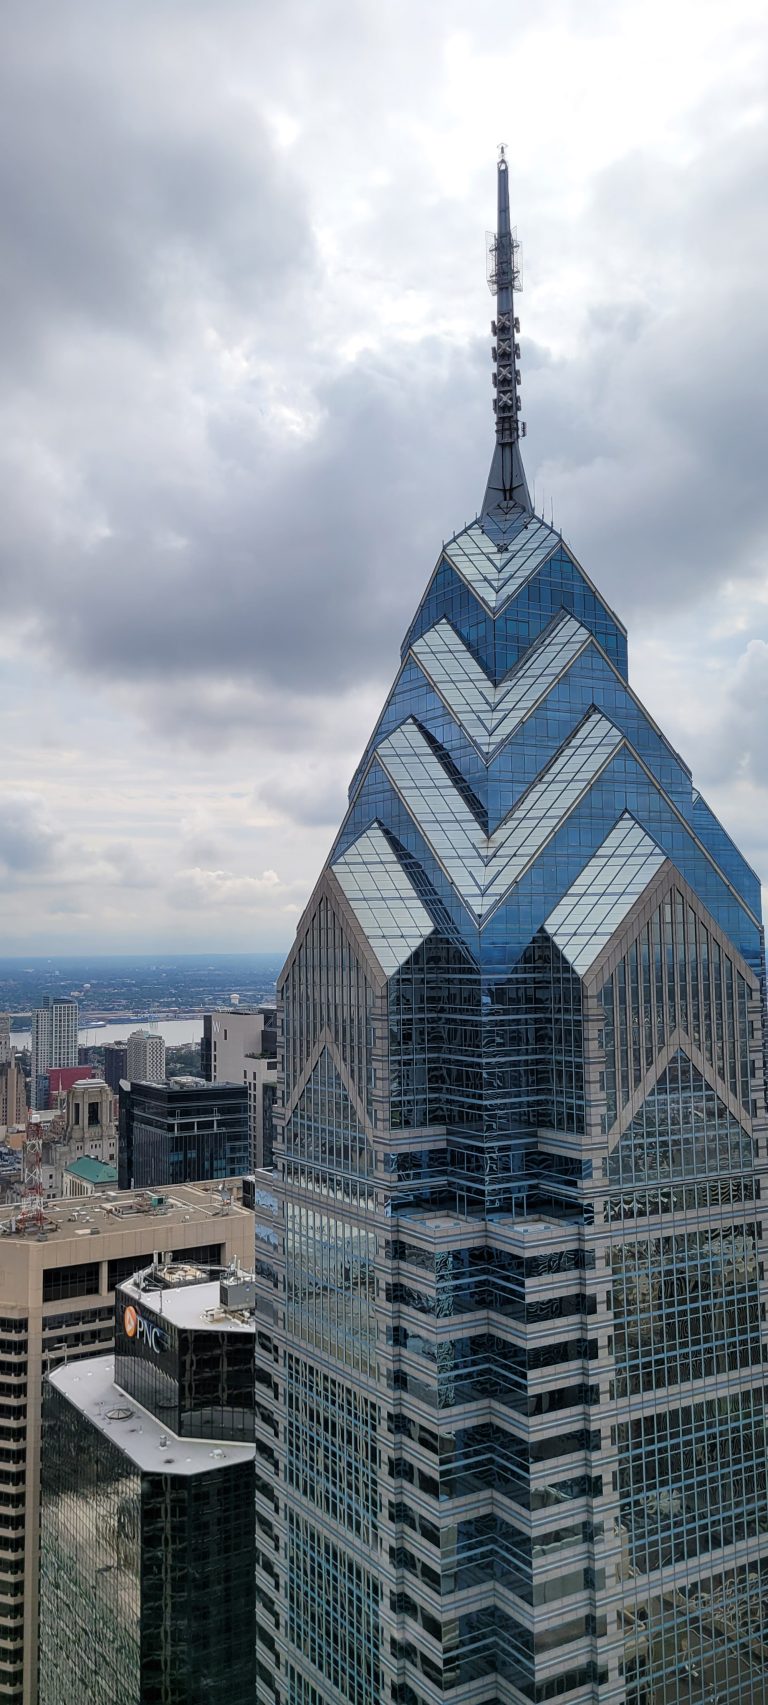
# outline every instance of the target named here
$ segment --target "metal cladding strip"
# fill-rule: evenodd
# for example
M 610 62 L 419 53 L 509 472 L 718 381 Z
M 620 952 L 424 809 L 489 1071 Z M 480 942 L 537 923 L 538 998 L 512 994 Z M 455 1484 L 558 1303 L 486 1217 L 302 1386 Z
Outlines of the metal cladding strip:
M 478 521 L 472 524 L 444 546 L 444 556 L 492 614 L 538 570 L 562 543 L 561 536 L 535 515 L 522 513 L 512 538 L 497 545 Z
M 444 617 L 415 641 L 411 649 L 414 658 L 465 733 L 487 761 L 514 733 L 526 715 L 544 698 L 577 655 L 589 644 L 593 636 L 575 617 L 566 611 L 545 636 L 496 687 L 450 623 Z
M 434 854 L 466 906 L 481 920 L 501 901 L 624 741 L 621 732 L 598 711 L 589 715 L 539 779 L 529 789 L 503 824 L 488 837 L 417 725 L 411 718 L 383 742 L 375 754 Z
M 584 975 L 666 860 L 666 855 L 629 813 L 624 813 L 546 921 L 545 929 L 578 975 Z
M 375 823 L 361 835 L 331 868 L 385 975 L 391 976 L 433 931 L 434 923 L 421 901 L 411 881 L 381 829 Z

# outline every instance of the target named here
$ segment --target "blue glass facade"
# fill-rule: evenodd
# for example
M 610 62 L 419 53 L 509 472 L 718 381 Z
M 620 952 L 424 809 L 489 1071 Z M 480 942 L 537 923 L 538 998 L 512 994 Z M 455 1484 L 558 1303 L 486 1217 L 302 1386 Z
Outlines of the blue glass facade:
M 515 261 L 502 160 L 496 262 L 497 445 L 482 515 L 443 549 L 403 648 L 401 670 L 351 786 L 349 808 L 279 981 L 282 1123 L 275 1138 L 277 1226 L 264 1291 L 272 1315 L 257 1350 L 268 1415 L 281 1415 L 277 1478 L 260 1513 L 276 1549 L 279 1625 L 268 1691 L 286 1705 L 421 1705 L 566 1700 L 631 1705 L 763 1705 L 768 1698 L 767 1518 L 763 1372 L 766 1338 L 761 1187 L 766 1158 L 763 1016 L 764 952 L 758 881 L 695 788 L 689 771 L 629 688 L 625 632 L 558 534 L 532 513 L 520 460 L 514 305 Z

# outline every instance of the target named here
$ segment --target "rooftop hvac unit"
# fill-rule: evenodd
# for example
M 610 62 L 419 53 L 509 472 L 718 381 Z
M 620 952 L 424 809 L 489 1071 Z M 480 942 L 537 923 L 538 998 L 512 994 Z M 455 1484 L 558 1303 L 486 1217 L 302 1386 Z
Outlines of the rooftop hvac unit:
M 254 1280 L 241 1277 L 235 1280 L 222 1278 L 220 1282 L 220 1297 L 222 1306 L 228 1310 L 256 1310 L 256 1286 Z

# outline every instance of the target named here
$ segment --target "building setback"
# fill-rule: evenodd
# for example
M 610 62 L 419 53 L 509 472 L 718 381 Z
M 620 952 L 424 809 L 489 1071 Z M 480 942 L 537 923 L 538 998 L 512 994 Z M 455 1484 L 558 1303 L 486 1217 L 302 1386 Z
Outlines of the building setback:
M 280 1115 L 274 1193 L 282 1192 L 282 1230 L 259 1262 L 261 1295 L 274 1320 L 257 1338 L 257 1368 L 276 1393 L 279 1469 L 259 1506 L 277 1541 L 280 1623 L 270 1686 L 262 1695 L 288 1705 L 512 1705 L 566 1698 L 582 1705 L 766 1705 L 768 1544 L 764 1371 L 766 1344 L 762 1187 L 767 1161 L 761 991 L 766 976 L 758 881 L 628 683 L 626 632 L 558 532 L 533 511 L 520 454 L 516 239 L 510 228 L 507 161 L 498 167 L 498 229 L 491 247 L 497 440 L 480 515 L 444 545 L 405 639 L 400 670 L 351 785 L 349 808 L 278 982 Z
M 242 1176 L 249 1168 L 248 1098 L 245 1084 L 153 1084 L 133 1083 L 120 1085 L 119 1112 L 118 1170 L 121 1188 L 163 1186 L 192 1179 L 219 1179 Z
M 169 1705 L 255 1705 L 254 1317 L 252 1285 L 243 1277 L 212 1282 L 201 1268 L 158 1264 L 118 1289 L 115 1301 L 115 1354 L 57 1370 L 49 1379 L 45 1395 L 41 1484 L 40 1705 Z
M 37 1694 L 37 1613 L 40 1420 L 43 1377 L 55 1367 L 111 1350 L 114 1340 L 114 1287 L 158 1253 L 223 1266 L 236 1259 L 248 1268 L 253 1262 L 253 1215 L 235 1202 L 226 1203 L 212 1186 L 192 1184 L 176 1188 L 165 1197 L 130 1192 L 79 1202 L 45 1203 L 45 1234 L 39 1238 L 33 1225 L 26 1233 L 14 1233 L 16 1213 L 0 1207 L 0 1271 L 3 1279 L 0 1324 L 0 1490 L 3 1518 L 0 1527 L 0 1705 L 35 1705 Z

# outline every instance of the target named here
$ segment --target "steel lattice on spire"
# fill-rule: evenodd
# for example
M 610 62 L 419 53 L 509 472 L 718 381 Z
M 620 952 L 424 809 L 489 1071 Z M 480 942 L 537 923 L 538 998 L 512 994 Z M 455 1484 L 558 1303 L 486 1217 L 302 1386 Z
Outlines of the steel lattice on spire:
M 531 508 L 518 447 L 520 439 L 526 435 L 526 423 L 521 419 L 519 320 L 515 312 L 515 292 L 522 291 L 522 252 L 516 229 L 510 225 L 509 173 L 505 147 L 501 145 L 497 168 L 497 230 L 486 237 L 488 285 L 497 302 L 496 318 L 490 324 L 495 342 L 492 349 L 494 397 L 493 408 L 496 419 L 496 450 L 484 509 L 512 503 L 525 509 Z

